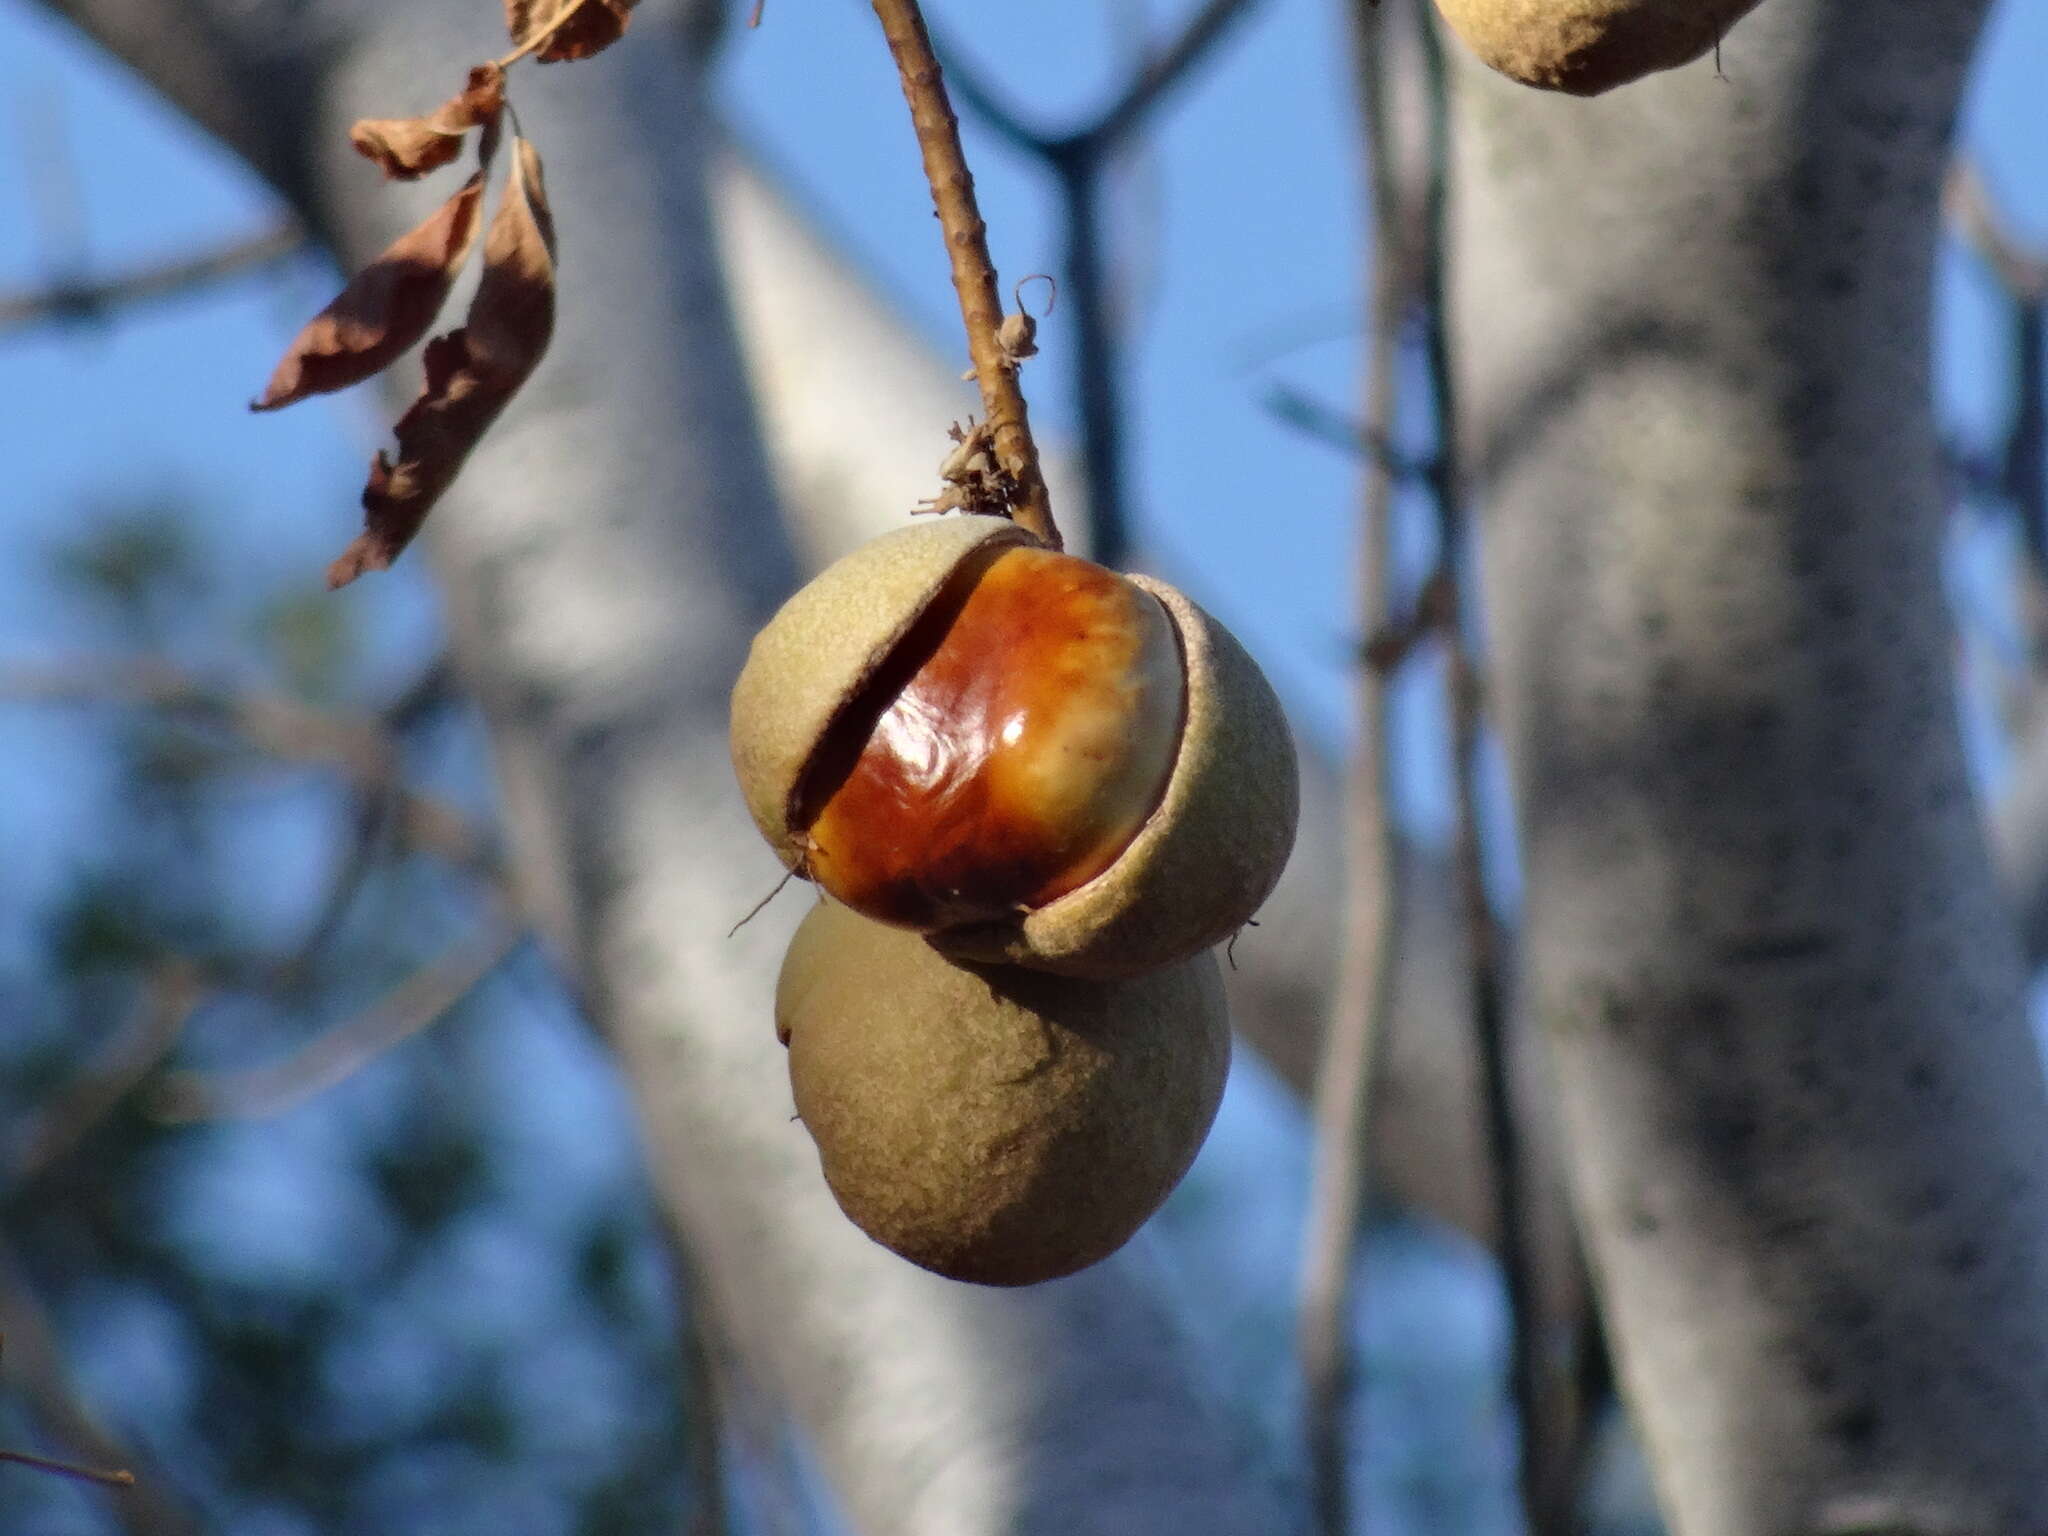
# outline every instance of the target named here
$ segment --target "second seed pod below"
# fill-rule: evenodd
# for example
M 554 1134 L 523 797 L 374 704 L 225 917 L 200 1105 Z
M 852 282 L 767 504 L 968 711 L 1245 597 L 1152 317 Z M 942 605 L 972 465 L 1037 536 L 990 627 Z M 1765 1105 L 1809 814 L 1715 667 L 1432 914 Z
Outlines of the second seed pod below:
M 1094 981 L 1017 968 L 951 962 L 915 934 L 869 921 L 834 903 L 820 903 L 798 928 L 778 982 L 775 1023 L 787 1048 L 795 1107 L 817 1146 L 825 1177 L 844 1213 L 872 1238 L 920 1266 L 955 1279 L 1012 1287 L 1057 1278 L 1099 1261 L 1127 1241 L 1185 1174 L 1213 1121 L 1228 1073 L 1230 1039 L 1219 968 L 1209 953 L 1132 980 Z

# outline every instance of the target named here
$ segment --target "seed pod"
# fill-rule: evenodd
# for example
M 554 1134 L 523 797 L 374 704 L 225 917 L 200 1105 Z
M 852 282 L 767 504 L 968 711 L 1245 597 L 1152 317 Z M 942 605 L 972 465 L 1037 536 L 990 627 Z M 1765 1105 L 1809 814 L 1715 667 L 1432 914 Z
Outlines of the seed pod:
M 1445 21 L 1486 64 L 1523 83 L 1584 96 L 1595 95 L 1648 74 L 1686 64 L 1713 49 L 1731 27 L 1758 0 L 1436 0 Z
M 777 1033 L 787 1046 L 796 1110 L 817 1145 L 825 1177 L 844 1213 L 869 1236 L 911 1261 L 950 1278 L 1000 1286 L 1026 1285 L 1072 1273 L 1113 1253 L 1154 1212 L 1186 1172 L 1214 1120 L 1228 1070 L 1230 1042 L 1219 968 L 1209 953 L 1128 981 L 1093 981 L 1010 967 L 955 963 L 908 931 L 870 922 L 835 903 L 823 902 L 800 925 L 784 963 L 776 994 Z
M 1297 807 L 1296 766 L 1282 711 L 1262 673 L 1223 627 L 1170 587 L 1045 550 L 1004 518 L 955 516 L 909 524 L 847 556 L 796 595 L 758 636 L 733 693 L 732 746 L 737 772 L 755 822 L 783 862 L 869 917 L 922 931 L 952 955 L 1101 977 L 1130 975 L 1184 958 L 1228 938 L 1271 892 L 1292 845 Z

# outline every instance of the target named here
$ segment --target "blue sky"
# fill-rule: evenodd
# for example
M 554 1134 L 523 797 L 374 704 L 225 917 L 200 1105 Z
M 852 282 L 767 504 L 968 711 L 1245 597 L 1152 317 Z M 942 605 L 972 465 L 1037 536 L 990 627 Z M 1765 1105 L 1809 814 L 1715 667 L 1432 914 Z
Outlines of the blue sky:
M 1273 367 L 1341 407 L 1351 399 L 1359 221 L 1342 40 L 1328 0 L 1265 0 L 1189 90 L 1173 100 L 1123 184 L 1119 241 L 1141 275 L 1130 468 L 1142 538 L 1179 579 L 1244 634 L 1305 722 L 1333 736 L 1342 732 L 1355 466 L 1271 421 L 1243 359 L 1287 337 L 1312 337 Z M 257 418 L 244 409 L 293 329 L 330 296 L 336 276 L 311 256 L 205 295 L 133 313 L 108 326 L 0 337 L 0 390 L 9 473 L 0 497 L 0 659 L 63 656 L 92 637 L 46 583 L 39 555 L 125 501 L 179 488 L 201 514 L 201 536 L 229 589 L 310 587 L 354 527 L 362 466 L 385 426 L 376 401 L 351 395 Z M 132 267 L 265 228 L 276 210 L 244 171 L 34 5 L 0 3 L 0 292 Z M 734 118 L 789 174 L 903 310 L 948 352 L 958 351 L 957 320 L 896 84 L 866 8 L 852 0 L 771 0 L 763 29 L 732 34 L 720 80 Z M 0 972 L 28 960 L 25 916 L 93 843 L 103 746 L 89 725 L 0 709 Z M 991 76 L 1052 125 L 1083 115 L 1110 87 L 1118 32 L 1106 19 L 1149 7 L 1074 0 L 1000 9 L 932 0 Z M 2048 64 L 2048 0 L 2008 0 L 1995 13 L 1963 134 L 2019 227 L 2048 242 L 2048 202 L 2039 83 Z M 1461 1376 L 1452 1416 L 1482 1399 L 1496 1338 L 1485 1311 L 1487 1283 L 1468 1254 L 1416 1248 L 1382 1252 L 1389 1275 L 1426 1263 L 1440 1283 L 1431 1316 L 1379 1313 L 1383 1348 L 1448 1350 Z M 1972 436 L 1991 432 L 2003 364 L 1993 304 L 1979 275 L 1952 256 L 1942 276 L 1940 386 L 1947 416 Z M 1048 186 L 1036 168 L 969 127 L 998 265 L 1009 279 L 1055 267 L 1058 235 Z M 431 644 L 436 602 L 415 563 L 339 597 L 369 649 L 365 693 L 398 683 Z M 1299 1135 L 1244 1104 L 1206 1162 L 1219 1191 L 1300 1169 Z M 267 869 L 297 872 L 331 834 L 300 808 L 257 807 Z M 1066 320 L 1057 311 L 1041 333 L 1047 352 L 1025 377 L 1038 416 L 1055 435 L 1072 422 L 1064 396 Z M 1250 1294 L 1291 1258 L 1291 1207 L 1259 1204 L 1258 1266 L 1222 1281 Z M 198 657 L 236 658 L 247 637 L 242 631 L 193 637 Z M 1995 585 L 1995 560 L 1970 579 Z
M 1120 188 L 1119 242 L 1134 266 L 1139 322 L 1130 460 L 1141 534 L 1175 572 L 1247 635 L 1299 712 L 1318 730 L 1342 728 L 1353 466 L 1275 423 L 1259 408 L 1247 356 L 1308 336 L 1272 367 L 1340 405 L 1351 397 L 1358 212 L 1342 44 L 1334 8 L 1317 0 L 1264 0 L 1190 89 L 1174 99 Z M 316 566 L 352 523 L 355 482 L 381 427 L 374 403 L 348 396 L 261 418 L 241 409 L 292 328 L 325 298 L 333 276 L 309 258 L 202 299 L 176 301 L 91 332 L 50 330 L 0 340 L 0 397 L 9 400 L 10 488 L 0 503 L 8 535 L 33 547 L 75 525 L 82 503 L 180 485 L 213 510 L 223 528 L 262 530 L 226 541 L 220 555 L 254 586 Z M 0 225 L 0 290 L 18 290 L 76 271 L 117 270 L 264 227 L 269 199 L 239 167 L 33 5 L 0 0 Z M 897 88 L 865 7 L 851 0 L 775 1 L 761 30 L 733 32 L 721 80 L 733 116 L 781 164 L 855 256 L 932 338 L 957 351 L 957 324 Z M 1049 124 L 1076 120 L 1110 88 L 1123 32 L 1109 17 L 1163 7 L 1055 0 L 954 30 L 989 75 Z M 2048 56 L 2048 3 L 2009 0 L 1996 11 L 1965 120 L 1965 137 L 2018 224 L 2048 237 L 2048 178 L 2039 167 L 2038 73 Z M 1056 265 L 1058 226 L 1044 176 L 970 123 L 970 144 L 1000 267 L 1014 277 Z M 1988 307 L 1976 276 L 1954 261 L 1943 289 L 1944 396 L 1957 420 L 1985 424 Z M 0 646 L 47 647 L 56 637 L 30 561 L 0 561 Z M 1037 412 L 1056 433 L 1072 421 L 1063 392 L 1065 318 L 1056 312 L 1041 333 L 1047 352 L 1027 378 Z M 427 605 L 382 592 L 347 599 L 383 608 L 365 628 L 390 634 L 393 659 L 409 654 Z M 936 17 L 972 17 L 972 6 L 933 5 Z

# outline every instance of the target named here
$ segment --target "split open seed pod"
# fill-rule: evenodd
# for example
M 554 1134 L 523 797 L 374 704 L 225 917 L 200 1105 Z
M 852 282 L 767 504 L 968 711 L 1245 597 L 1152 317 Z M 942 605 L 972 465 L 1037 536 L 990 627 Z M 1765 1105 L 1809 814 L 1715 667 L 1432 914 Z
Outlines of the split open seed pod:
M 919 931 L 951 955 L 1097 977 L 1130 976 L 1183 959 L 1230 937 L 1271 893 L 1292 847 L 1299 798 L 1293 748 L 1279 703 L 1258 667 L 1225 629 L 1172 587 L 1046 550 L 1004 518 L 955 516 L 910 523 L 843 558 L 793 597 L 757 637 L 732 697 L 732 756 L 752 816 L 783 863 L 870 918 Z
M 776 1025 L 786 1046 L 797 1113 L 817 1145 L 825 1178 L 844 1213 L 869 1236 L 918 1265 L 955 1279 L 1000 1286 L 1027 1285 L 1069 1274 L 1106 1257 L 1130 1238 L 1183 1177 L 1212 1124 L 1228 1074 L 1230 1039 L 1219 968 L 1209 953 L 1138 978 L 1099 982 L 1013 967 L 955 963 L 910 932 L 872 922 L 827 901 L 808 915 L 792 942 L 776 990 Z
M 1437 0 L 1438 9 L 1453 31 L 1487 64 L 1516 81 L 1588 97 L 1653 73 L 1686 64 L 1708 53 L 1758 0 Z

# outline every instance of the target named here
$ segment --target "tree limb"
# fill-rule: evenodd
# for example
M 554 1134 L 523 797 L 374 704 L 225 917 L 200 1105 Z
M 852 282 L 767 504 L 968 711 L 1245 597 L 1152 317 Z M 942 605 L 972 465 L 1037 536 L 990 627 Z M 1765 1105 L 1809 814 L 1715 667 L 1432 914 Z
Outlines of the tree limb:
M 278 1062 L 230 1073 L 181 1072 L 168 1079 L 157 1094 L 156 1113 L 170 1122 L 264 1118 L 282 1113 L 351 1076 L 373 1060 L 426 1029 L 450 1012 L 513 955 L 525 936 L 521 925 L 501 917 L 490 921 L 408 975 L 369 1008 L 325 1030 Z
M 107 319 L 109 313 L 179 296 L 268 267 L 305 247 L 305 234 L 290 222 L 253 236 L 240 238 L 221 247 L 95 281 L 56 285 L 35 291 L 0 295 L 0 334 L 47 324 L 85 323 Z
M 1482 544 L 1499 711 L 1527 847 L 1525 979 L 1563 1105 L 1574 1182 L 1621 1374 L 1673 1527 L 1692 1536 L 1819 1529 L 2024 1529 L 2048 1523 L 2048 1382 L 2023 1362 L 2048 1355 L 2048 1107 L 2018 959 L 1990 876 L 1955 721 L 1951 622 L 1939 574 L 1945 511 L 1927 391 L 1930 272 L 1949 127 L 1983 6 L 1773 0 L 1730 33 L 1727 80 L 1702 67 L 1660 75 L 1568 110 L 1458 60 L 1455 314 L 1467 460 L 1488 516 Z
M 1149 116 L 1152 110 L 1211 54 L 1232 26 L 1252 10 L 1252 0 L 1206 0 L 1167 47 L 1149 59 L 1116 100 L 1074 138 L 1083 138 L 1105 150 L 1117 149 Z
M 1385 1039 L 1391 1027 L 1403 898 L 1394 852 L 1398 834 L 1391 808 L 1392 741 L 1387 669 L 1359 655 L 1353 675 L 1358 737 L 1344 811 L 1346 879 L 1342 918 L 1345 935 L 1315 1086 L 1311 1175 L 1301 1274 L 1297 1344 L 1304 1380 L 1304 1427 L 1314 1508 L 1323 1536 L 1345 1536 L 1353 1527 L 1349 1487 L 1355 1435 L 1351 1423 L 1359 1237 L 1368 1182 L 1375 1075 L 1383 1068 Z M 1355 91 L 1365 146 L 1368 237 L 1362 244 L 1368 269 L 1363 422 L 1352 440 L 1385 443 L 1398 419 L 1403 325 L 1415 296 L 1406 271 L 1391 258 L 1392 233 L 1400 218 L 1386 98 L 1388 28 L 1385 15 L 1373 9 L 1352 18 Z M 1362 461 L 1359 528 L 1358 611 L 1362 631 L 1387 624 L 1400 600 L 1393 562 L 1396 483 L 1386 455 L 1369 453 Z
M 454 806 L 402 782 L 395 741 L 381 722 L 309 706 L 284 696 L 211 683 L 159 658 L 144 656 L 110 661 L 53 665 L 21 663 L 0 666 L 0 703 L 63 705 L 122 704 L 172 712 L 199 724 L 217 727 L 280 759 L 335 768 L 363 788 L 389 798 L 398 809 L 400 835 L 408 847 L 437 854 L 493 885 L 506 878 L 495 843 Z
M 142 1464 L 79 1398 L 64 1368 L 55 1328 L 11 1250 L 0 1242 L 0 1336 L 7 1344 L 0 1360 L 6 1379 L 17 1386 L 47 1433 L 65 1450 L 67 1461 L 88 1466 L 128 1469 Z M 190 1511 L 146 1471 L 129 1483 L 109 1488 L 107 1494 L 125 1530 L 133 1536 L 200 1536 L 201 1528 Z
M 7 1183 L 11 1192 L 27 1187 L 75 1150 L 120 1102 L 172 1051 L 203 994 L 202 982 L 194 967 L 181 961 L 169 961 L 144 978 L 133 1013 L 85 1070 L 40 1105 L 16 1137 Z

